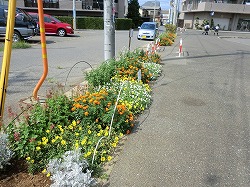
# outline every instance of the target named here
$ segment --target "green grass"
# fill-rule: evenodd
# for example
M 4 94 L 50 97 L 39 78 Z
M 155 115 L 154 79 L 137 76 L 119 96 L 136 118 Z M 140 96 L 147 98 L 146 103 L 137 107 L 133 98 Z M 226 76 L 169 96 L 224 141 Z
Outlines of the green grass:
M 24 41 L 20 41 L 18 42 L 13 42 L 12 45 L 12 49 L 24 49 L 32 47 L 30 46 L 32 45 Z M 4 43 L 3 46 L 0 47 L 0 51 L 4 51 Z

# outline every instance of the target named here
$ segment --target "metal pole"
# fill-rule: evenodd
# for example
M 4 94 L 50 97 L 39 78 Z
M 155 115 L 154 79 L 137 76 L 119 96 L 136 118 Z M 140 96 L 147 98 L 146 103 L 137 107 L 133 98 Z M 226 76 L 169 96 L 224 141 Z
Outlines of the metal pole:
M 174 7 L 173 14 L 173 24 L 176 25 L 177 17 L 177 0 L 175 0 L 174 3 L 174 5 L 173 9 Z
M 8 82 L 9 69 L 10 65 L 10 61 L 12 49 L 12 45 L 14 29 L 15 20 L 16 6 L 16 0 L 11 0 L 13 1 L 9 1 L 8 6 L 8 14 L 7 21 L 6 32 L 5 41 L 3 58 L 1 74 L 0 85 L 0 120 L 1 118 L 0 124 L 1 122 L 2 123 L 4 111 L 4 107 L 6 95 L 7 88 Z
M 44 21 L 43 4 L 42 0 L 38 0 L 38 15 L 40 19 L 39 20 L 40 31 L 41 45 L 42 50 L 43 68 L 43 74 L 33 91 L 33 97 L 36 99 L 38 99 L 37 94 L 48 73 L 48 63 L 47 56 L 46 43 L 45 30 Z
M 155 22 L 155 12 L 156 4 L 156 0 L 155 0 L 154 5 L 154 11 L 153 18 L 153 22 Z
M 104 57 L 105 61 L 107 60 L 115 57 L 115 25 L 114 23 L 115 19 L 113 14 L 115 13 L 114 10 L 113 4 L 111 0 L 104 0 Z
M 76 0 L 73 0 L 73 29 L 76 30 Z

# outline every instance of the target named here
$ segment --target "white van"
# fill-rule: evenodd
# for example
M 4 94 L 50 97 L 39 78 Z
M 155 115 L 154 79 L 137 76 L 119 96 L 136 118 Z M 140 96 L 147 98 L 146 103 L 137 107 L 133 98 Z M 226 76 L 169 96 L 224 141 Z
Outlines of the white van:
M 158 35 L 158 24 L 155 22 L 144 22 L 139 28 L 138 26 L 139 30 L 137 37 L 138 40 L 143 39 L 154 40 Z

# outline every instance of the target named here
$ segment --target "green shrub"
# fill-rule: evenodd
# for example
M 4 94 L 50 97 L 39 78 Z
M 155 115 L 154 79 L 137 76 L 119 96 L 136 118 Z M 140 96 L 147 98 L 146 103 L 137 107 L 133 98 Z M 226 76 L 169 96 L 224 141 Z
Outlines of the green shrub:
M 103 30 L 104 28 L 104 21 L 102 17 L 77 17 L 76 20 L 76 25 L 77 29 L 98 29 Z M 132 29 L 132 19 L 122 18 L 116 18 L 115 21 L 115 29 L 118 30 L 129 30 L 131 27 Z M 73 26 L 73 17 L 69 16 L 54 16 L 58 19 L 63 22 L 68 23 L 72 26 Z
M 129 30 L 131 27 L 132 29 L 133 23 L 132 19 L 122 18 L 118 18 L 114 21 L 116 21 L 116 30 Z
M 176 35 L 170 32 L 167 32 L 163 33 L 159 36 L 160 40 L 160 46 L 171 46 L 173 44 L 176 37 Z
M 72 27 L 73 25 L 73 17 L 67 16 L 54 16 L 62 22 L 64 22 L 70 24 Z
M 167 24 L 165 25 L 166 31 L 167 32 L 169 32 L 176 33 L 176 29 L 177 27 L 175 25 L 171 24 Z
M 100 30 L 104 29 L 104 25 L 103 18 L 99 17 L 78 17 L 76 21 L 77 27 L 77 29 L 100 29 Z

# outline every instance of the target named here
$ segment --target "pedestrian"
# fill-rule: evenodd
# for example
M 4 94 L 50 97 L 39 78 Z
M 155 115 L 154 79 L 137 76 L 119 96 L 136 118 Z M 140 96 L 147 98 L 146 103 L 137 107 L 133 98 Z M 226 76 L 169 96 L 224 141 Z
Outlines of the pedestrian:
M 204 26 L 205 34 L 206 35 L 208 35 L 208 32 L 210 28 L 210 27 L 208 23 Z
M 216 33 L 218 37 L 219 24 L 217 24 L 214 28 L 214 36 Z
M 208 23 L 207 22 L 204 26 L 204 32 L 203 30 L 202 34 L 208 35 L 208 30 L 209 32 L 210 27 Z

